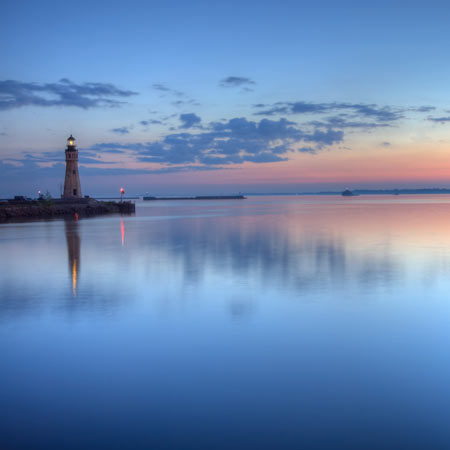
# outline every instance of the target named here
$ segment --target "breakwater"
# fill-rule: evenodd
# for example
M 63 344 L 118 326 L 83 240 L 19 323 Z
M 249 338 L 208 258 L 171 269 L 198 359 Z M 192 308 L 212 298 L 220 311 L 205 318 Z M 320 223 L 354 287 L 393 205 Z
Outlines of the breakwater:
M 168 197 L 163 197 L 143 196 L 143 200 L 149 201 L 162 200 L 227 200 L 242 199 L 246 198 L 242 195 L 220 195 L 216 196 L 194 196 L 188 197 L 190 196 Z
M 127 201 L 121 202 L 105 201 L 99 201 L 92 199 L 79 199 L 67 201 L 58 199 L 53 201 L 42 201 L 8 202 L 0 203 L 0 221 L 23 220 L 45 219 L 56 218 L 81 217 L 90 217 L 100 215 L 120 213 L 121 214 L 131 214 L 135 213 L 135 204 Z

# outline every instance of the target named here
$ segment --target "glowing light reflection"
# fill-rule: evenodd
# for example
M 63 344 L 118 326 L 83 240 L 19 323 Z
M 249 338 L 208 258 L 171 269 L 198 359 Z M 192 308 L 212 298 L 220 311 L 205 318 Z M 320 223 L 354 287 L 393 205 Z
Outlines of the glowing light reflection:
M 78 267 L 78 263 L 77 259 L 75 259 L 73 260 L 72 269 L 72 289 L 74 297 L 76 297 L 77 291 L 77 281 Z

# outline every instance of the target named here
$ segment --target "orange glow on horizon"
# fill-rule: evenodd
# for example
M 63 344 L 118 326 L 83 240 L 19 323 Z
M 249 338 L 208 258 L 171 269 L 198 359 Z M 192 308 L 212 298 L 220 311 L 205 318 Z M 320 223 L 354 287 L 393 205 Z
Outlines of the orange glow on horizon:
M 249 162 L 239 165 L 226 166 L 212 170 L 171 172 L 130 175 L 121 177 L 120 183 L 128 183 L 132 185 L 131 189 L 147 190 L 152 179 L 159 189 L 182 193 L 189 189 L 196 190 L 203 190 L 209 187 L 223 186 L 223 189 L 240 191 L 245 190 L 251 191 L 254 184 L 259 191 L 263 190 L 270 191 L 272 185 L 282 185 L 289 189 L 289 185 L 293 185 L 291 190 L 328 190 L 328 186 L 333 186 L 333 190 L 347 187 L 356 188 L 426 187 L 450 187 L 450 159 L 448 155 L 448 144 L 444 142 L 417 142 L 411 141 L 387 147 L 381 147 L 376 143 L 360 145 L 356 142 L 350 143 L 352 148 L 336 148 L 320 151 L 316 154 L 290 152 L 288 161 L 261 164 Z M 129 168 L 155 170 L 166 166 L 152 163 L 141 163 L 129 160 L 122 166 Z M 108 176 L 96 175 L 96 183 L 109 182 Z

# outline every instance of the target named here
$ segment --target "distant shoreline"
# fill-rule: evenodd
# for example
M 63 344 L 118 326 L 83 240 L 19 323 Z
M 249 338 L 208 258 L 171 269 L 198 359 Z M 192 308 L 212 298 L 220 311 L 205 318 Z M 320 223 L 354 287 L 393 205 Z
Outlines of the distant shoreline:
M 426 188 L 422 189 L 350 189 L 356 195 L 400 195 L 443 194 L 450 194 L 450 189 L 444 188 Z M 244 195 L 253 196 L 306 196 L 329 195 L 341 196 L 343 191 L 320 191 L 318 192 L 311 192 L 287 193 L 289 192 L 281 193 L 255 193 L 245 192 Z
M 251 192 L 244 192 L 238 195 L 184 195 L 162 196 L 158 196 L 138 195 L 123 197 L 123 200 L 138 200 L 142 199 L 155 200 L 169 200 L 188 199 L 192 200 L 207 199 L 211 200 L 216 199 L 241 199 L 247 196 L 328 196 L 341 196 L 343 191 L 319 191 L 315 192 L 265 192 L 261 193 Z M 403 188 L 401 189 L 350 189 L 350 191 L 356 195 L 405 195 L 450 194 L 450 188 L 434 188 L 412 189 Z M 121 196 L 92 196 L 92 198 L 101 201 L 121 200 Z M 0 199 L 0 204 L 8 201 L 8 198 Z

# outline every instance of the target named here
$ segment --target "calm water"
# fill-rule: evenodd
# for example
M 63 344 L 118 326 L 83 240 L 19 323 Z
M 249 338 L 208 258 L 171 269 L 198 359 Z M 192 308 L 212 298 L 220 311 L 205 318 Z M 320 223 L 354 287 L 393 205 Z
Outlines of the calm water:
M 349 198 L 333 197 L 254 197 L 243 201 L 139 202 L 136 217 L 109 216 L 75 221 L 54 221 L 0 225 L 0 448 L 115 449 L 384 448 L 450 449 L 450 196 L 368 197 Z

